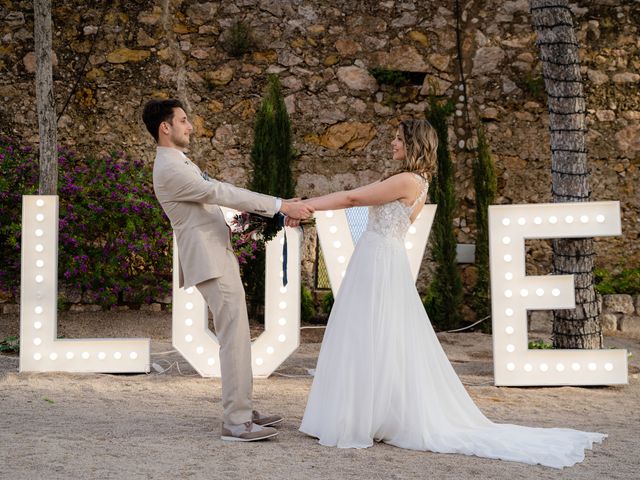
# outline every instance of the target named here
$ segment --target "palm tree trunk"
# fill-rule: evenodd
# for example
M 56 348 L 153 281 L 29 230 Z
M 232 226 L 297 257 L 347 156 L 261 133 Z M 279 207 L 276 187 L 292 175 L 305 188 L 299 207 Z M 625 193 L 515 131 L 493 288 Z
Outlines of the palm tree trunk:
M 551 155 L 552 159 L 552 193 L 554 202 L 588 202 L 590 197 L 585 135 L 586 131 L 585 115 L 586 111 L 579 61 L 579 48 L 574 31 L 572 14 L 567 0 L 531 0 L 530 5 L 533 26 L 536 31 L 548 101 Z M 600 308 L 596 298 L 593 275 L 594 261 L 593 238 L 553 240 L 553 260 L 555 273 L 575 275 L 576 309 L 554 311 L 553 340 L 555 348 L 597 349 L 602 347 L 602 331 L 599 318 Z
M 39 132 L 40 173 L 39 194 L 44 195 L 55 195 L 57 191 L 57 131 L 52 76 L 52 37 L 51 0 L 34 0 L 34 37 L 36 61 L 36 92 Z

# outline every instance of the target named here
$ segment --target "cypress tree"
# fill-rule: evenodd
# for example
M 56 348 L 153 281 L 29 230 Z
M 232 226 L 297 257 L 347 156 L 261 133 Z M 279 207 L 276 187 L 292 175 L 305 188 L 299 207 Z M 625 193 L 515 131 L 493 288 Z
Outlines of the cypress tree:
M 270 75 L 267 88 L 261 107 L 256 116 L 254 135 L 254 142 L 251 154 L 251 160 L 253 167 L 253 174 L 250 188 L 255 191 L 284 198 L 291 198 L 294 194 L 294 187 L 291 170 L 291 163 L 294 156 L 290 121 L 284 101 L 278 76 Z
M 437 172 L 431 182 L 429 191 L 431 203 L 437 204 L 437 210 L 432 230 L 432 252 L 436 265 L 434 277 L 429 287 L 424 303 L 431 320 L 435 327 L 440 330 L 446 330 L 458 327 L 462 320 L 459 312 L 462 299 L 462 284 L 456 258 L 456 247 L 457 243 L 453 228 L 453 218 L 456 205 L 454 184 L 455 170 L 448 147 L 448 128 L 447 119 L 455 109 L 451 100 L 441 105 L 433 95 L 430 100 L 430 110 L 427 115 L 427 119 L 437 131 L 439 143 L 437 153 Z
M 280 82 L 277 76 L 271 74 L 269 78 L 267 88 L 260 108 L 256 116 L 254 131 L 254 141 L 250 157 L 253 168 L 250 189 L 262 193 L 277 196 L 285 199 L 293 197 L 295 189 L 291 171 L 291 164 L 294 154 L 290 121 L 283 98 Z M 245 275 L 245 289 L 249 298 L 249 315 L 255 319 L 264 305 L 264 281 L 266 252 L 261 248 L 256 254 L 256 259 L 246 264 L 242 271 Z
M 497 188 L 497 180 L 489 145 L 484 131 L 481 126 L 477 131 L 478 137 L 477 153 L 473 163 L 473 173 L 476 203 L 476 236 L 475 263 L 478 273 L 477 281 L 472 295 L 473 299 L 473 306 L 479 320 L 491 315 L 490 300 L 489 246 L 488 209 L 495 199 Z M 484 322 L 482 329 L 486 332 L 491 332 L 491 322 Z

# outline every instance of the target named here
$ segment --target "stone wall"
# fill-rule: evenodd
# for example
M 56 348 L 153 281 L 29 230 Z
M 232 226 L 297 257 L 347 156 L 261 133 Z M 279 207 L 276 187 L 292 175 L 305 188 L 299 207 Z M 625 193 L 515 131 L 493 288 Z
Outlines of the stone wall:
M 83 152 L 100 152 L 118 148 L 151 163 L 155 148 L 140 119 L 142 104 L 151 97 L 178 97 L 186 103 L 197 133 L 190 156 L 213 176 L 244 186 L 249 176 L 253 121 L 268 74 L 277 74 L 282 82 L 299 154 L 294 168 L 298 195 L 310 196 L 369 183 L 393 167 L 389 146 L 399 118 L 424 116 L 430 90 L 457 103 L 457 112 L 451 119 L 450 146 L 456 162 L 459 207 L 455 223 L 459 243 L 473 243 L 474 201 L 470 167 L 475 127 L 482 121 L 487 129 L 499 176 L 499 204 L 550 202 L 550 150 L 544 92 L 539 90 L 540 65 L 526 0 L 467 2 L 460 17 L 462 66 L 467 82 L 470 123 L 466 123 L 461 99 L 453 2 L 314 0 L 228 0 L 220 3 L 186 0 L 91 2 L 71 0 L 54 2 L 55 95 L 58 111 L 65 103 L 88 55 L 87 67 L 59 123 L 59 142 Z M 640 7 L 639 2 L 602 0 L 573 3 L 588 105 L 588 141 L 593 200 L 620 200 L 624 236 L 597 240 L 598 265 L 609 269 L 640 264 L 640 195 L 638 166 L 640 162 L 640 36 Z M 38 142 L 34 90 L 33 18 L 31 1 L 0 0 L 0 132 L 32 145 Z M 255 45 L 251 52 L 235 59 L 224 48 L 231 26 L 240 19 L 249 25 Z M 417 83 L 399 89 L 377 83 L 368 70 L 375 67 L 414 72 Z M 528 244 L 530 274 L 550 272 L 550 247 L 546 241 L 533 241 Z M 312 258 L 316 240 L 307 238 L 306 259 Z M 468 285 L 473 279 L 473 269 L 464 268 L 463 275 Z M 310 282 L 312 261 L 306 261 L 305 278 Z
M 626 334 L 640 335 L 640 295 L 633 296 L 629 295 L 605 295 L 603 298 L 603 313 L 601 317 L 602 326 L 605 332 L 620 331 Z

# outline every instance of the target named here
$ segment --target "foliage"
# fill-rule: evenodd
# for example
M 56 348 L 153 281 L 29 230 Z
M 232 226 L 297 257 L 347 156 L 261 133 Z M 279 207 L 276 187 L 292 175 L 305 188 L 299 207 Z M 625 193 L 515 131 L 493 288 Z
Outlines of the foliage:
M 292 146 L 292 135 L 290 122 L 278 77 L 272 74 L 269 78 L 267 89 L 261 107 L 257 113 L 254 131 L 254 142 L 251 153 L 253 172 L 250 186 L 251 190 L 284 198 L 294 197 L 294 185 L 291 170 L 291 166 L 295 153 Z M 255 254 L 255 259 L 249 259 L 246 264 L 242 266 L 241 270 L 249 302 L 249 315 L 255 319 L 258 315 L 258 311 L 264 304 L 264 287 L 265 255 L 264 246 L 259 244 Z
M 432 231 L 433 246 L 432 251 L 436 266 L 434 277 L 424 300 L 425 307 L 434 325 L 441 330 L 447 330 L 459 327 L 461 323 L 460 309 L 462 298 L 462 284 L 457 264 L 456 251 L 456 239 L 453 229 L 453 218 L 456 206 L 454 185 L 455 177 L 455 170 L 448 147 L 448 128 L 447 119 L 453 111 L 454 107 L 453 102 L 449 101 L 443 104 L 439 103 L 433 95 L 430 99 L 430 110 L 426 117 L 437 131 L 439 143 L 437 153 L 437 172 L 431 182 L 429 191 L 431 203 L 437 204 L 437 209 Z
M 473 291 L 473 306 L 478 319 L 485 318 L 491 314 L 490 295 L 489 246 L 488 207 L 494 202 L 497 189 L 497 180 L 489 145 L 482 127 L 478 128 L 478 145 L 476 155 L 473 162 L 473 174 L 476 203 L 476 234 L 475 263 L 478 273 L 478 278 Z M 483 322 L 483 330 L 488 332 L 491 328 L 491 322 Z
M 236 21 L 231 27 L 228 33 L 224 46 L 225 50 L 231 55 L 235 57 L 239 57 L 253 49 L 255 45 L 255 41 L 253 35 L 251 27 L 242 21 Z
M 267 90 L 260 108 L 257 114 L 254 132 L 254 142 L 251 154 L 251 160 L 253 168 L 253 177 L 251 183 L 252 190 L 289 199 L 294 195 L 294 185 L 291 170 L 291 163 L 294 157 L 290 120 L 286 109 L 279 79 L 274 75 L 270 75 Z
M 332 292 L 330 291 L 324 295 L 321 301 L 321 306 L 322 310 L 325 314 L 329 315 L 333 306 L 334 302 L 334 297 Z
M 19 338 L 15 336 L 8 336 L 0 341 L 0 352 L 19 353 L 20 345 Z
M 552 349 L 554 348 L 552 344 L 548 343 L 547 343 L 543 340 L 534 340 L 536 341 L 532 341 L 528 342 L 528 349 Z
M 232 241 L 233 249 L 242 270 L 244 265 L 245 265 L 249 262 L 256 260 L 256 256 L 259 248 L 257 239 L 248 238 L 240 232 L 232 232 Z
M 58 271 L 60 289 L 69 289 L 84 293 L 83 298 L 106 307 L 118 304 L 131 304 L 150 303 L 153 298 L 170 292 L 172 273 L 172 235 L 170 226 L 154 196 L 151 185 L 151 168 L 140 161 L 130 159 L 122 152 L 113 152 L 102 157 L 86 158 L 74 152 L 60 149 L 58 153 L 59 237 Z M 0 289 L 18 292 L 20 270 L 21 200 L 22 195 L 36 194 L 39 160 L 27 149 L 20 149 L 10 140 L 0 138 L 0 248 L 5 252 L 10 252 L 0 270 Z
M 520 80 L 519 87 L 524 91 L 530 95 L 536 100 L 542 102 L 546 100 L 545 86 L 543 77 L 539 75 L 534 77 L 531 73 L 526 73 Z
M 7 291 L 16 296 L 19 285 L 20 267 L 21 210 L 21 194 L 37 194 L 39 174 L 36 156 L 29 147 L 19 148 L 16 144 L 5 138 L 0 138 L 0 249 L 3 257 L 0 266 L 0 291 Z
M 307 323 L 311 321 L 315 315 L 315 305 L 313 297 L 309 289 L 303 285 L 301 285 L 301 322 Z
M 407 85 L 411 83 L 411 77 L 408 72 L 379 68 L 372 68 L 368 71 L 376 80 L 379 84 L 397 87 Z
M 235 215 L 231 223 L 232 241 L 234 252 L 240 264 L 243 265 L 256 258 L 258 251 L 266 248 L 265 244 L 275 236 L 281 228 L 277 216 L 270 218 L 248 212 L 242 212 Z
M 613 273 L 603 269 L 594 269 L 595 290 L 602 295 L 613 294 L 627 294 L 631 295 L 640 294 L 640 268 L 630 268 L 621 270 L 619 273 Z

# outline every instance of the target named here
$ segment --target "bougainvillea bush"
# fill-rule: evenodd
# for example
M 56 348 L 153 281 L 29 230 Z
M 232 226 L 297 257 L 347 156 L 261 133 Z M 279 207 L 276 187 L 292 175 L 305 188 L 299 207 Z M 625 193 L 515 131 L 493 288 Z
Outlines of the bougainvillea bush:
M 87 157 L 61 148 L 58 153 L 59 171 L 58 191 L 59 201 L 59 251 L 58 262 L 59 288 L 81 294 L 84 302 L 96 303 L 106 307 L 121 304 L 137 305 L 150 302 L 156 297 L 168 295 L 171 289 L 172 247 L 171 227 L 153 193 L 151 168 L 140 161 L 131 159 L 121 152 L 114 152 L 101 157 Z M 28 148 L 22 148 L 6 138 L 0 138 L 0 250 L 2 254 L 0 265 L 0 290 L 16 295 L 19 288 L 22 194 L 37 194 L 38 176 L 38 164 L 37 153 Z

